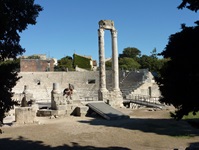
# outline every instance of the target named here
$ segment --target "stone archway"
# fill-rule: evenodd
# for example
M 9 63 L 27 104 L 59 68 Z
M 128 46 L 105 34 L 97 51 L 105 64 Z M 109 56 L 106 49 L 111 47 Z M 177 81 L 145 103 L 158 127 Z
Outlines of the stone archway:
M 100 21 L 99 22 L 98 36 L 99 48 L 99 73 L 100 71 L 99 90 L 98 99 L 100 100 L 107 101 L 110 105 L 115 106 L 119 106 L 123 105 L 122 101 L 123 101 L 122 95 L 119 86 L 119 77 L 118 58 L 117 37 L 117 31 L 114 26 L 114 22 L 111 20 L 102 20 Z M 108 91 L 106 87 L 106 77 L 105 58 L 104 39 L 104 30 L 110 30 L 111 34 L 112 42 L 112 91 Z

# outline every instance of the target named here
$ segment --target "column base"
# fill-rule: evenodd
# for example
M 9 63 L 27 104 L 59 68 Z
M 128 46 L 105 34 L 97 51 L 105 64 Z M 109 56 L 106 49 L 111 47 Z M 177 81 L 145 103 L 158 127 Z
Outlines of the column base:
M 107 103 L 113 107 L 117 108 L 121 108 L 124 107 L 123 103 L 123 99 L 122 94 L 120 90 L 114 90 L 116 91 L 111 91 L 109 94 L 109 96 L 107 102 Z
M 99 101 L 103 101 L 107 99 L 108 97 L 108 93 L 110 92 L 106 89 L 100 89 L 98 92 L 98 99 Z

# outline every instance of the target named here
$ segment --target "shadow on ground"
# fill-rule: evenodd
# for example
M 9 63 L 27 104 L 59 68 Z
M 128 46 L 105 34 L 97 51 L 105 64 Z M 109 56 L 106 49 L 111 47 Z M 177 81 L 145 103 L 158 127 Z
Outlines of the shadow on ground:
M 32 141 L 20 136 L 18 139 L 5 138 L 0 140 L 0 150 L 34 150 L 68 150 L 95 150 L 93 149 L 102 150 L 130 150 L 130 149 L 122 147 L 108 147 L 104 148 L 102 147 L 86 146 L 82 146 L 77 143 L 71 143 L 72 146 L 66 145 L 64 145 L 56 147 L 52 147 L 48 145 L 43 144 L 43 142 L 41 141 Z
M 183 120 L 178 121 L 173 119 L 162 119 L 142 118 L 134 118 L 118 120 L 106 120 L 102 118 L 93 118 L 93 120 L 88 121 L 82 120 L 78 122 L 83 123 L 85 123 L 96 126 L 96 125 L 103 126 L 114 127 L 127 129 L 132 130 L 139 130 L 144 132 L 160 134 L 160 135 L 179 136 L 188 136 L 190 137 L 199 136 L 199 129 L 193 127 L 187 122 Z
M 198 150 L 199 148 L 199 142 L 193 142 L 195 143 L 191 143 L 190 142 L 189 147 L 188 147 L 184 150 Z

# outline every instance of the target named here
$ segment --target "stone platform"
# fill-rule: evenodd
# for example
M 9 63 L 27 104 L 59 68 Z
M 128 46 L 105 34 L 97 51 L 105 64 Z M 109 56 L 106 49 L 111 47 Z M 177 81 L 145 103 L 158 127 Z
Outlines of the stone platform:
M 103 102 L 89 102 L 91 103 L 87 103 L 87 106 L 98 114 L 104 118 L 108 120 L 126 119 L 130 118 L 129 117 L 129 116 L 124 114 L 116 109 L 115 109 L 109 105 Z

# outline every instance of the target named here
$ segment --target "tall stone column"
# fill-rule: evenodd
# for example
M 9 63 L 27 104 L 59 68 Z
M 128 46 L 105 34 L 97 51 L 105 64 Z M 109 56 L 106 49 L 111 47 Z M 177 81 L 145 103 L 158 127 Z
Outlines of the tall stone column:
M 104 29 L 100 28 L 99 30 L 98 28 L 98 36 L 99 40 L 98 38 L 99 44 L 99 78 L 100 76 L 99 83 L 99 92 L 98 96 L 99 100 L 103 100 L 104 96 L 103 97 L 104 93 L 106 93 L 108 91 L 106 87 L 106 77 L 105 62 L 104 41 Z
M 103 100 L 107 102 L 110 105 L 114 107 L 122 107 L 123 105 L 123 101 L 122 94 L 119 88 L 119 78 L 118 61 L 118 57 L 117 38 L 117 32 L 114 26 L 114 22 L 111 20 L 103 20 L 99 21 L 99 31 L 98 29 L 99 36 L 99 58 L 100 76 L 100 84 L 99 95 L 98 93 L 99 100 Z M 106 76 L 105 65 L 104 46 L 104 30 L 109 30 L 111 31 L 112 39 L 112 91 L 108 91 L 106 87 Z
M 119 86 L 119 78 L 118 63 L 118 54 L 117 39 L 117 30 L 111 30 L 112 40 L 112 85 L 113 91 L 120 91 Z

